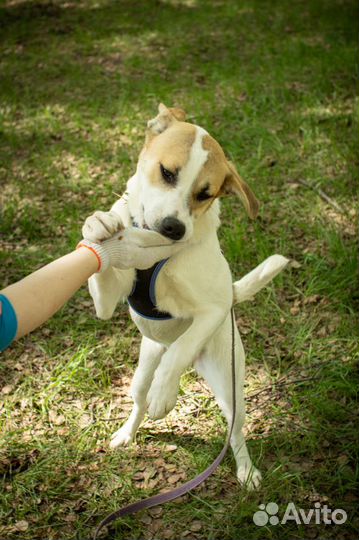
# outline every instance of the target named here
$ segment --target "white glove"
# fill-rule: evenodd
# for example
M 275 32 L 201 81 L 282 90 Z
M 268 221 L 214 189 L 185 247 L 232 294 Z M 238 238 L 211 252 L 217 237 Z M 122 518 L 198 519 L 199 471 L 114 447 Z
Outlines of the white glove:
M 112 266 L 123 269 L 135 268 L 138 269 L 146 269 L 151 267 L 158 261 L 167 258 L 181 250 L 186 242 L 174 242 L 154 231 L 147 230 L 130 227 L 117 232 L 112 238 L 97 243 L 84 239 L 80 242 L 77 247 L 86 247 L 95 253 L 99 261 L 99 265 L 98 272 L 101 272 Z

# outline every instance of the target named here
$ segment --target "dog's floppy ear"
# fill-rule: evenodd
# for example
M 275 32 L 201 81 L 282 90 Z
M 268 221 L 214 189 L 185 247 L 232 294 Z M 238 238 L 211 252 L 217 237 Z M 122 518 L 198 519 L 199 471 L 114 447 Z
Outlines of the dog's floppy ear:
M 167 129 L 171 125 L 175 122 L 185 120 L 186 114 L 182 109 L 178 108 L 168 108 L 163 104 L 161 103 L 158 108 L 159 114 L 153 119 L 147 122 L 147 126 L 149 131 L 151 135 L 157 135 L 161 133 Z
M 221 195 L 230 193 L 235 194 L 241 199 L 249 216 L 253 219 L 258 215 L 259 207 L 259 203 L 257 199 L 252 191 L 248 185 L 240 176 L 235 167 L 231 162 L 227 161 L 228 171 L 221 189 Z

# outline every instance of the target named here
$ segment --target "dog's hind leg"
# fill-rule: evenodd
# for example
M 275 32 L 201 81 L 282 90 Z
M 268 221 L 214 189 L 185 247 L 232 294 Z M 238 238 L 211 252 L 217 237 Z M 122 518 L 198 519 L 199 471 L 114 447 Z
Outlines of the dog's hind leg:
M 162 356 L 166 349 L 162 345 L 143 336 L 142 340 L 139 359 L 139 363 L 134 375 L 131 387 L 131 392 L 134 403 L 131 413 L 128 419 L 122 427 L 112 435 L 112 439 L 110 445 L 111 449 L 120 446 L 125 446 L 131 444 L 147 410 L 146 398 L 153 379 L 154 373 L 158 366 Z
M 230 426 L 233 413 L 232 390 L 231 349 L 231 321 L 229 316 L 194 364 L 196 370 L 209 384 L 222 411 Z M 235 353 L 236 383 L 236 413 L 231 440 L 231 446 L 236 460 L 238 480 L 250 490 L 256 489 L 259 485 L 261 480 L 261 474 L 253 465 L 247 449 L 242 429 L 245 417 L 245 407 L 243 390 L 245 361 L 243 346 L 237 329 L 235 329 L 236 348 Z

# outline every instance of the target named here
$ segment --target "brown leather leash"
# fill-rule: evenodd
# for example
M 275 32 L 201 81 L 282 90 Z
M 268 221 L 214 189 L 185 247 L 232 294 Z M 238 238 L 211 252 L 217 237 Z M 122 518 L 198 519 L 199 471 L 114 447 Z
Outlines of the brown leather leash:
M 231 360 L 232 382 L 232 420 L 225 444 L 220 453 L 208 468 L 193 479 L 172 490 L 153 496 L 146 498 L 125 506 L 107 515 L 99 524 L 94 532 L 92 539 L 97 540 L 100 532 L 104 527 L 112 523 L 122 517 L 136 513 L 141 510 L 164 504 L 173 500 L 185 494 L 199 486 L 202 483 L 213 473 L 222 461 L 227 451 L 230 444 L 230 440 L 233 430 L 235 420 L 236 404 L 235 379 L 235 324 L 234 311 L 232 307 L 231 312 L 231 325 L 232 337 Z

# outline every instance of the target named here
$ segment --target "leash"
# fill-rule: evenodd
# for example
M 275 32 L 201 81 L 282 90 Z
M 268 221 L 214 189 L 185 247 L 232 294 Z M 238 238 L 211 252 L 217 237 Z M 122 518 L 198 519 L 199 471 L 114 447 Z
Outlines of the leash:
M 231 312 L 231 330 L 232 334 L 231 347 L 231 361 L 232 383 L 232 418 L 230 427 L 225 444 L 220 453 L 208 468 L 193 479 L 172 490 L 140 500 L 136 502 L 125 506 L 107 515 L 98 525 L 93 535 L 92 540 L 97 540 L 100 532 L 104 527 L 112 523 L 118 519 L 138 512 L 139 511 L 169 502 L 185 494 L 199 486 L 202 483 L 213 473 L 222 461 L 227 451 L 230 444 L 230 440 L 233 430 L 235 419 L 236 404 L 235 381 L 235 326 L 234 311 L 232 307 Z

